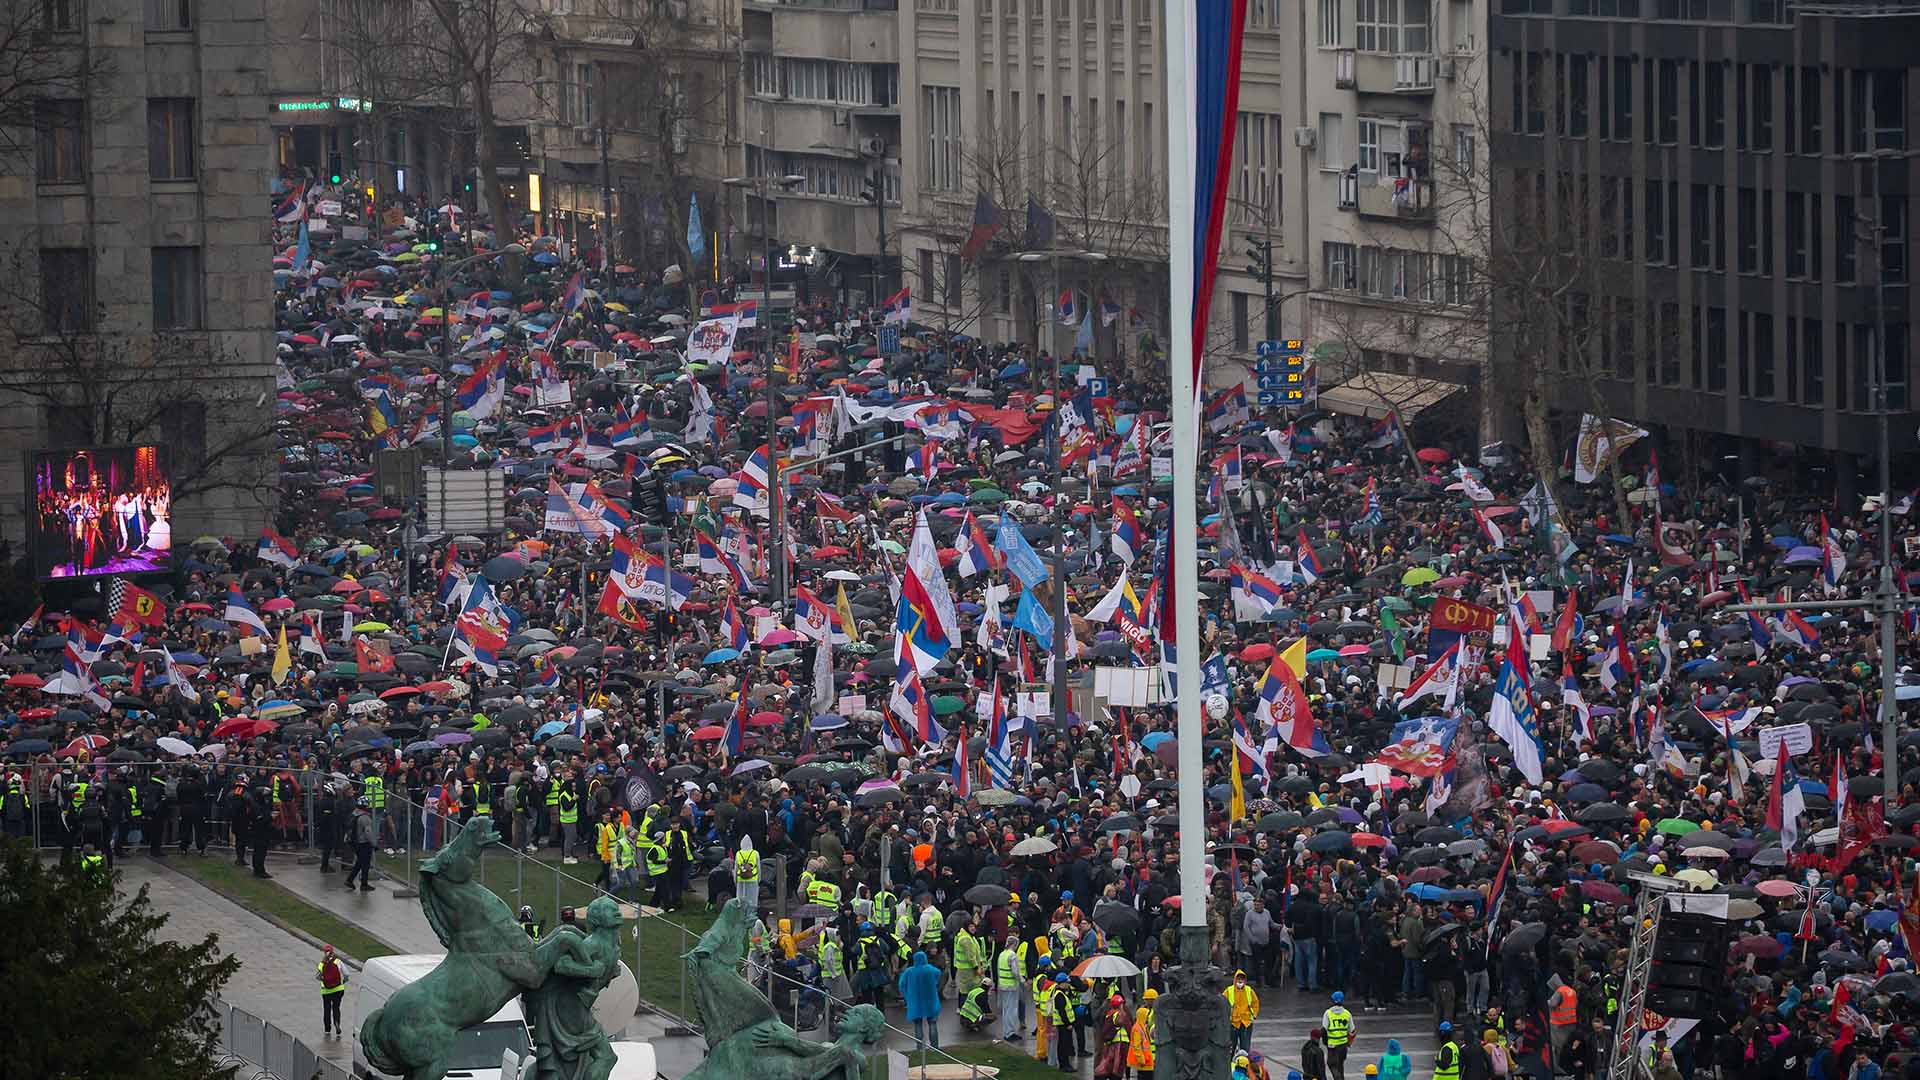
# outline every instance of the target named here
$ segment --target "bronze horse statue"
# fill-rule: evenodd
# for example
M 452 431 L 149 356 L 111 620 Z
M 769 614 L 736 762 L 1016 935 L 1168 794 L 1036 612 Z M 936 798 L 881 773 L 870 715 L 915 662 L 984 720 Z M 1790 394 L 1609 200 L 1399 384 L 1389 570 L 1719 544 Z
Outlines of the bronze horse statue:
M 359 1038 L 367 1060 L 383 1073 L 411 1080 L 443 1080 L 449 1068 L 449 1057 L 459 1030 L 485 1022 L 521 992 L 541 987 L 561 955 L 588 961 L 583 935 L 550 934 L 537 944 L 528 938 L 503 900 L 472 879 L 483 848 L 500 840 L 488 815 L 474 816 L 446 847 L 420 866 L 420 898 L 425 917 L 448 953 L 434 971 L 397 991 L 384 1006 L 363 1019 Z

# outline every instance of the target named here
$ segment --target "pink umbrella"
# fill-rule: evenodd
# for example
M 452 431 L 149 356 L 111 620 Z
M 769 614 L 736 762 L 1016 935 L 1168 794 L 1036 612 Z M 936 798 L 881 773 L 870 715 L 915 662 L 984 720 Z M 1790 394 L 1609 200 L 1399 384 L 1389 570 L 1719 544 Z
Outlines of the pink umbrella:
M 760 639 L 760 644 L 774 646 L 788 644 L 804 640 L 803 636 L 792 630 L 784 628 L 780 628 L 772 631 Z
M 263 603 L 260 607 L 260 611 L 276 613 L 294 609 L 294 603 L 290 598 L 282 597 L 276 597 Z

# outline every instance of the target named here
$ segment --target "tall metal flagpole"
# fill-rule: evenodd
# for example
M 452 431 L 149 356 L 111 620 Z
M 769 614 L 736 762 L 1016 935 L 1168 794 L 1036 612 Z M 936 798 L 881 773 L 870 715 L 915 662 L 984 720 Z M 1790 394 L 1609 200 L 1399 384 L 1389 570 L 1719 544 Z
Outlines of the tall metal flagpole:
M 1172 396 L 1173 495 L 1171 536 L 1178 547 L 1172 562 L 1173 586 L 1169 600 L 1175 605 L 1176 673 L 1180 693 L 1176 694 L 1178 801 L 1182 963 L 1192 963 L 1187 946 L 1188 937 L 1198 937 L 1204 948 L 1206 933 L 1204 794 L 1202 780 L 1203 723 L 1198 688 L 1200 681 L 1197 559 L 1190 545 L 1197 534 L 1198 411 L 1192 337 L 1196 253 L 1193 231 L 1195 191 L 1192 85 L 1196 76 L 1192 47 L 1195 9 L 1190 0 L 1166 0 L 1165 60 L 1167 73 L 1168 201 L 1171 303 L 1167 340 Z

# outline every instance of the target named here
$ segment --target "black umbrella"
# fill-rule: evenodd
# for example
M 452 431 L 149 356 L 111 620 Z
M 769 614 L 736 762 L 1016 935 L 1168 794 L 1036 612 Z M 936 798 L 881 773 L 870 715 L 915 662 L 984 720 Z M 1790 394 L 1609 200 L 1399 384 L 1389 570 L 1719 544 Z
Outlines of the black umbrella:
M 1275 832 L 1300 826 L 1306 820 L 1299 813 L 1291 811 L 1281 811 L 1265 815 L 1255 823 L 1255 832 Z
M 965 891 L 964 898 L 968 903 L 988 907 L 1009 903 L 1011 892 L 1007 888 L 994 884 L 978 884 Z
M 1335 854 L 1352 850 L 1352 835 L 1343 831 L 1331 830 L 1316 835 L 1308 839 L 1306 843 L 1307 850 L 1321 854 Z
M 1533 950 L 1545 937 L 1548 930 L 1544 922 L 1530 922 L 1516 928 L 1502 940 L 1500 950 L 1503 955 L 1511 955 Z
M 1596 803 L 1584 808 L 1574 815 L 1575 819 L 1585 824 L 1625 820 L 1631 816 L 1630 811 L 1616 803 Z
M 1142 925 L 1141 916 L 1133 909 L 1123 904 L 1105 901 L 1096 905 L 1091 917 L 1095 924 L 1111 934 L 1119 935 L 1139 932 Z

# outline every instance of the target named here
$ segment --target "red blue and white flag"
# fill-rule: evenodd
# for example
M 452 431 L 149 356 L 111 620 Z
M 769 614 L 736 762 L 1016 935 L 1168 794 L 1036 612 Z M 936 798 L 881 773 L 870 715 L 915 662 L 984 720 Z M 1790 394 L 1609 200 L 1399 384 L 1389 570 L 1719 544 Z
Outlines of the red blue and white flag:
M 1826 516 L 1823 512 L 1820 517 L 1821 560 L 1821 577 L 1825 591 L 1830 594 L 1839 592 L 1839 582 L 1847 567 L 1847 560 L 1844 550 L 1833 534 Z
M 743 653 L 751 646 L 751 637 L 747 625 L 741 615 L 733 598 L 729 596 L 724 607 L 721 622 L 721 636 L 724 647 L 728 647 Z
M 230 584 L 223 620 L 230 624 L 258 631 L 262 635 L 267 635 L 267 628 L 262 618 L 249 602 L 237 583 Z
M 1005 564 L 1004 558 L 995 548 L 974 515 L 969 511 L 964 520 L 954 543 L 959 557 L 956 564 L 958 575 L 964 578 L 980 573 L 1001 569 Z
M 1310 585 L 1316 582 L 1324 573 L 1322 564 L 1303 529 L 1298 531 L 1295 570 L 1304 583 Z
M 293 542 L 268 526 L 263 528 L 257 547 L 257 557 L 263 561 L 282 567 L 292 567 L 299 563 L 299 550 Z
M 1279 744 L 1309 758 L 1315 758 L 1329 754 L 1332 750 L 1317 729 L 1308 697 L 1291 668 L 1283 658 L 1277 655 L 1259 686 L 1259 702 L 1256 714 Z
M 1144 534 L 1133 507 L 1117 495 L 1112 500 L 1113 508 L 1113 527 L 1110 541 L 1113 552 L 1124 563 L 1132 563 L 1144 548 Z

